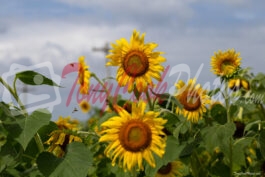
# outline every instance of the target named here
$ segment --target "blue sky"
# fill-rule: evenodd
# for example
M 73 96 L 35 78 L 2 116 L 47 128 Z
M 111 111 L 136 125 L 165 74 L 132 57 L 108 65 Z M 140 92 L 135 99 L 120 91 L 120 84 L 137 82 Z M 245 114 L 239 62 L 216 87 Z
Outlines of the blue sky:
M 147 0 L 143 1 L 139 0 L 129 1 L 115 0 L 111 1 L 107 0 L 34 0 L 0 0 L 0 75 L 9 71 L 12 64 L 21 64 L 29 66 L 48 61 L 52 63 L 54 71 L 57 75 L 61 75 L 64 66 L 77 60 L 79 56 L 84 55 L 93 72 L 97 73 L 100 77 L 104 77 L 105 73 L 104 63 L 105 59 L 103 53 L 91 51 L 93 47 L 101 47 L 107 42 L 114 42 L 122 37 L 129 39 L 134 28 L 142 32 L 146 32 L 146 41 L 159 43 L 157 51 L 164 51 L 168 62 L 163 65 L 174 66 L 180 64 L 186 64 L 190 69 L 190 76 L 194 77 L 199 67 L 203 64 L 203 67 L 198 80 L 202 85 L 207 82 L 214 83 L 215 76 L 210 71 L 210 58 L 215 51 L 232 48 L 241 53 L 243 67 L 252 67 L 254 73 L 263 72 L 265 63 L 265 52 L 264 48 L 265 40 L 265 0 L 187 0 L 183 1 L 173 0 Z M 61 103 L 54 108 L 54 116 L 72 114 L 72 109 L 78 105 L 75 99 L 68 108 L 64 104 L 76 75 L 74 72 L 60 82 L 65 88 L 59 90 L 62 97 Z M 167 76 L 166 80 L 173 85 L 176 78 Z M 85 115 L 77 114 L 73 115 L 83 119 Z M 115 75 L 115 69 L 112 69 L 112 75 Z M 0 87 L 0 92 L 4 89 Z

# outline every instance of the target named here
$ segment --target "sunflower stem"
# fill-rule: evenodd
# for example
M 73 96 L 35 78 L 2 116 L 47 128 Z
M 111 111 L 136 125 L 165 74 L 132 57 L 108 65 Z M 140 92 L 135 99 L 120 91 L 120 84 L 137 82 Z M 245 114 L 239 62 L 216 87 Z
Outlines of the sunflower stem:
M 152 103 L 151 100 L 148 90 L 144 93 L 146 93 L 147 100 L 149 105 L 150 110 L 153 111 L 154 108 Z
M 107 95 L 107 96 L 108 101 L 111 101 L 110 96 L 110 95 L 109 91 L 101 80 L 97 77 L 95 73 L 91 73 L 91 77 L 94 77 L 103 88 Z
M 228 124 L 230 122 L 232 122 L 232 118 L 230 116 L 230 101 L 228 91 L 228 83 L 226 82 L 224 94 L 225 99 L 225 103 L 227 112 L 227 120 Z
M 6 86 L 6 88 L 15 99 L 21 109 L 21 110 L 25 117 L 29 116 L 28 115 L 28 114 L 24 105 L 21 101 L 17 94 L 16 86 L 16 82 L 17 78 L 15 78 L 13 82 L 13 87 L 15 88 L 13 88 L 0 77 L 0 83 L 2 83 L 5 88 Z M 42 152 L 44 149 L 44 147 L 41 139 L 38 133 L 37 132 L 34 136 L 35 141 L 39 150 L 39 152 Z

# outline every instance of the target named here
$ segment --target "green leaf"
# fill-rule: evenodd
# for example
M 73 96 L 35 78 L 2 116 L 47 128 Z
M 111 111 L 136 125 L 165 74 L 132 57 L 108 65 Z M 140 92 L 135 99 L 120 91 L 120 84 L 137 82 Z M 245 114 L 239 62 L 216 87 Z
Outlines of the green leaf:
M 22 131 L 18 137 L 16 139 L 23 147 L 25 150 L 29 142 L 41 127 L 48 124 L 51 118 L 51 114 L 45 109 L 39 109 L 35 111 L 32 114 L 25 118 L 21 124 Z
M 241 166 L 246 166 L 244 150 L 245 150 L 245 147 L 249 146 L 253 140 L 253 138 L 242 138 L 237 140 L 236 140 L 233 145 L 233 154 L 232 152 L 233 158 L 232 156 L 233 162 L 233 171 L 235 171 L 239 170 Z
M 24 83 L 30 85 L 45 85 L 56 86 L 60 86 L 58 85 L 50 79 L 43 75 L 34 71 L 29 70 L 27 71 L 23 71 L 16 74 L 16 78 L 23 82 Z
M 221 124 L 225 124 L 227 121 L 227 112 L 225 108 L 226 107 L 224 107 L 220 104 L 217 104 L 213 105 L 213 106 L 210 112 L 212 117 L 213 117 L 213 119 L 217 121 L 217 122 Z
M 71 142 L 67 147 L 67 152 L 64 158 L 58 158 L 51 154 L 52 153 L 45 152 L 41 153 L 37 159 L 37 164 L 39 169 L 43 174 L 43 175 L 51 177 L 86 177 L 88 172 L 89 167 L 93 164 L 92 163 L 93 157 L 90 151 L 83 143 L 77 142 Z
M 206 128 L 203 130 L 202 131 L 202 136 L 205 143 L 207 149 L 211 152 L 213 151 L 215 147 L 219 147 L 221 151 L 225 153 L 228 156 L 230 154 L 229 145 L 236 128 L 234 123 L 227 123 L 223 125 L 215 125 L 211 127 Z

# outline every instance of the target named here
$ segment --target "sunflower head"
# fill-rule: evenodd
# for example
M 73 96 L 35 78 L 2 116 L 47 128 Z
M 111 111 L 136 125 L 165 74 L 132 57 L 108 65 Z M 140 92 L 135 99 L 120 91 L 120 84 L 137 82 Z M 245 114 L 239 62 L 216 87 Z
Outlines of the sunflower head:
M 138 169 L 143 170 L 143 160 L 146 160 L 150 166 L 155 167 L 155 161 L 153 155 L 153 153 L 157 154 L 161 158 L 165 152 L 165 148 L 166 144 L 165 139 L 161 137 L 165 135 L 163 131 L 163 126 L 167 121 L 159 117 L 159 112 L 149 111 L 145 113 L 146 104 L 141 101 L 138 103 L 132 103 L 132 112 L 130 113 L 123 108 L 119 106 L 114 106 L 118 113 L 118 115 L 111 118 L 105 122 L 101 126 L 105 129 L 102 131 L 102 135 L 99 141 L 102 142 L 108 142 L 109 144 L 105 150 L 105 154 L 112 159 L 113 166 L 118 161 L 119 166 L 124 168 L 125 171 L 128 170 Z
M 156 177 L 171 177 L 176 176 L 180 177 L 183 176 L 181 170 L 183 169 L 184 165 L 183 166 L 182 162 L 178 161 L 172 161 L 174 162 L 170 162 L 165 165 L 162 166 L 157 172 L 155 176 Z
M 196 123 L 197 122 L 202 118 L 202 114 L 207 111 L 206 110 L 206 104 L 210 104 L 211 102 L 210 97 L 206 94 L 206 90 L 203 89 L 199 84 L 195 85 L 196 80 L 194 79 L 190 79 L 188 83 L 186 84 L 181 80 L 175 85 L 177 89 L 176 97 L 180 102 L 183 106 L 183 108 L 177 107 L 176 108 L 176 113 L 184 115 L 186 118 L 192 122 Z
M 88 113 L 90 110 L 91 106 L 90 105 L 86 100 L 82 100 L 79 105 L 79 107 L 80 107 L 82 112 L 84 113 Z
M 49 147 L 47 150 L 47 151 L 52 153 L 58 157 L 63 157 L 65 153 L 66 149 L 66 146 L 72 142 L 82 142 L 82 139 L 78 136 L 76 135 L 72 132 L 68 130 L 54 130 L 49 136 L 51 137 L 44 143 L 49 145 Z
M 161 56 L 162 52 L 153 51 L 158 45 L 155 43 L 144 43 L 144 38 L 145 34 L 140 35 L 140 33 L 134 30 L 129 42 L 124 38 L 117 40 L 117 44 L 112 44 L 112 49 L 110 50 L 110 54 L 106 56 L 110 61 L 105 65 L 110 66 L 118 66 L 116 78 L 118 82 L 119 86 L 123 86 L 128 85 L 128 92 L 132 92 L 135 86 L 139 92 L 145 92 L 148 86 L 152 86 L 152 77 L 159 81 L 161 78 L 161 73 L 165 68 L 160 64 L 166 60 L 165 58 Z
M 234 49 L 230 49 L 224 52 L 220 50 L 219 51 L 214 53 L 214 56 L 211 57 L 211 60 L 212 72 L 218 76 L 229 78 L 233 76 L 239 69 L 241 62 L 240 54 L 239 52 L 237 53 Z
M 64 130 L 62 129 L 71 130 L 78 130 L 79 128 L 79 121 L 76 119 L 71 119 L 71 117 L 70 116 L 63 118 L 65 117 L 60 116 L 58 120 L 55 122 L 57 125 L 59 129 Z
M 80 58 L 79 56 L 78 71 L 78 84 L 80 84 L 80 93 L 83 94 L 88 94 L 90 83 L 89 78 L 90 80 L 90 71 L 88 70 L 89 66 L 88 65 L 87 66 L 85 62 L 85 58 L 86 57 L 82 56 Z

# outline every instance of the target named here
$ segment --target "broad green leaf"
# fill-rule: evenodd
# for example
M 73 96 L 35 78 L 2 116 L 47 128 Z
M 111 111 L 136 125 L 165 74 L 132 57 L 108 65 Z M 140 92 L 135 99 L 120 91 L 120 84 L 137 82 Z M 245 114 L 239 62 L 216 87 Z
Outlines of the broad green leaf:
M 221 151 L 225 153 L 228 156 L 230 154 L 229 145 L 236 128 L 234 123 L 227 123 L 223 125 L 215 125 L 211 127 L 206 128 L 203 130 L 202 131 L 202 136 L 205 143 L 207 149 L 211 152 L 215 147 L 219 147 Z
M 220 104 L 215 104 L 211 109 L 210 114 L 211 112 L 211 115 L 215 121 L 216 119 L 216 121 L 221 124 L 225 124 L 227 121 L 227 112 L 225 108 Z
M 93 157 L 90 151 L 83 143 L 77 142 L 71 142 L 67 147 L 67 152 L 64 158 L 58 158 L 53 155 L 53 154 L 46 152 L 41 153 L 37 159 L 37 164 L 39 169 L 45 176 L 54 177 L 86 177 L 88 172 L 89 167 L 93 164 L 92 163 Z
M 24 83 L 30 85 L 45 85 L 56 86 L 60 86 L 58 85 L 50 79 L 43 75 L 34 71 L 29 70 L 27 71 L 23 71 L 16 74 L 16 78 L 23 82 Z
M 18 137 L 16 139 L 22 146 L 25 150 L 29 142 L 41 127 L 48 124 L 51 118 L 51 114 L 45 109 L 39 109 L 35 111 L 32 114 L 25 118 L 21 124 L 22 131 Z
M 244 153 L 245 147 L 249 146 L 253 140 L 253 138 L 243 138 L 236 140 L 233 145 L 233 154 L 232 152 L 233 158 L 232 156 L 233 162 L 233 171 L 241 170 L 240 169 L 241 166 L 245 166 L 246 164 L 245 159 L 245 155 Z

